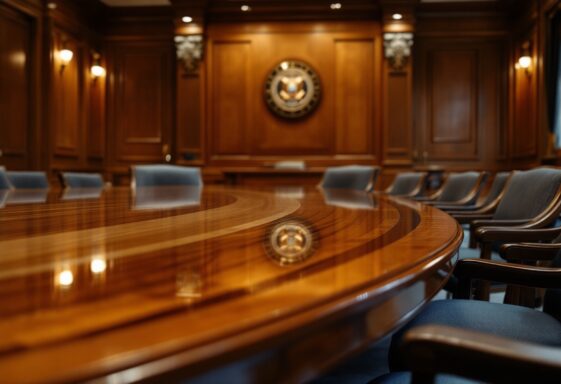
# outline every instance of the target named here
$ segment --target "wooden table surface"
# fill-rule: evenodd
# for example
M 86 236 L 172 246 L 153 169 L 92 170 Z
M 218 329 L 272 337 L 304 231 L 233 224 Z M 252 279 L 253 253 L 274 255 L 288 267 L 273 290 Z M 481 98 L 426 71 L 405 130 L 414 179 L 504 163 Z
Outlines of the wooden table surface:
M 91 380 L 122 382 L 141 380 L 172 382 L 182 377 L 216 381 L 229 375 L 255 382 L 300 382 L 314 377 L 394 329 L 416 313 L 442 287 L 450 272 L 453 259 L 463 234 L 454 219 L 436 209 L 402 199 L 355 192 L 294 188 L 262 189 L 210 186 L 201 190 L 194 188 L 148 188 L 134 192 L 126 188 L 114 188 L 102 191 L 32 192 L 0 196 L 0 377 L 2 382 L 65 382 Z

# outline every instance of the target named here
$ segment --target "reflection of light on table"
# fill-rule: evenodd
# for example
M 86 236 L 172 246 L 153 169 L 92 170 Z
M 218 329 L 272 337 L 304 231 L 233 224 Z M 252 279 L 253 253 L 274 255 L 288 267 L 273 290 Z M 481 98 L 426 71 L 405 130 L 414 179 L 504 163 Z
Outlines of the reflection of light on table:
M 107 265 L 106 260 L 102 257 L 96 257 L 91 260 L 90 265 L 90 271 L 94 274 L 98 274 L 102 273 L 106 271 Z
M 176 279 L 176 296 L 182 298 L 189 299 L 200 298 L 202 295 L 202 280 L 200 274 L 192 270 L 186 269 L 178 271 Z
M 55 284 L 62 287 L 68 287 L 72 285 L 74 281 L 74 275 L 72 271 L 68 269 L 65 269 L 58 273 L 56 277 L 56 279 Z
M 302 199 L 305 197 L 305 191 L 303 187 L 278 187 L 276 188 L 275 189 L 275 196 L 283 198 L 287 198 Z

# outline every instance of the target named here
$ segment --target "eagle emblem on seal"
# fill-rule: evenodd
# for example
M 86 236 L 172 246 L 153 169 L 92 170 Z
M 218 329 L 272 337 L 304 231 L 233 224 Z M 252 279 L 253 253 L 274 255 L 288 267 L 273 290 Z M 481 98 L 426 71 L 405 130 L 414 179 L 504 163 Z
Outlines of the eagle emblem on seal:
M 315 71 L 307 64 L 301 61 L 291 60 L 285 60 L 278 64 L 270 73 L 267 78 L 265 85 L 265 99 L 268 106 L 271 111 L 278 116 L 291 119 L 304 117 L 312 113 L 319 103 L 321 92 L 321 86 L 319 77 Z

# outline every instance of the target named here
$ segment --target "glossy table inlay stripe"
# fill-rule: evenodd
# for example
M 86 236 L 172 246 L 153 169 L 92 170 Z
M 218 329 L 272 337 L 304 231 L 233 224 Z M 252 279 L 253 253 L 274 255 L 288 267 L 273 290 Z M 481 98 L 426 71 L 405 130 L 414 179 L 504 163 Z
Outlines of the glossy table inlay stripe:
M 450 272 L 450 260 L 461 241 L 462 231 L 453 219 L 437 209 L 400 199 L 345 191 L 323 193 L 319 190 L 253 189 L 212 186 L 196 192 L 159 187 L 155 192 L 114 188 L 101 192 L 98 199 L 90 199 L 96 194 L 84 194 L 84 200 L 63 200 L 58 191 L 49 193 L 46 203 L 7 205 L 0 210 L 0 249 L 4 249 L 0 264 L 0 331 L 5 336 L 0 342 L 0 372 L 13 381 L 71 381 L 97 378 L 110 374 L 114 380 L 122 380 L 132 374 L 145 377 L 194 368 L 200 364 L 219 365 L 224 353 L 248 347 L 269 349 L 276 345 L 268 340 L 276 334 L 291 337 L 292 333 L 328 318 L 328 313 L 345 313 L 364 301 L 383 300 L 415 281 L 424 281 L 419 304 L 389 307 L 411 312 L 429 299 L 443 282 L 433 276 L 437 269 Z M 386 325 L 374 327 L 379 334 L 387 333 Z

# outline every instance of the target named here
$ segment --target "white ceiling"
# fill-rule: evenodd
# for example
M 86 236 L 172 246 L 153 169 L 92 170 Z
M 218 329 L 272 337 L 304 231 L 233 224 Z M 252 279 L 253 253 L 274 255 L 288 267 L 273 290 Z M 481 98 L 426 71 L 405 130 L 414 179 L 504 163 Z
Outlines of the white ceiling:
M 153 6 L 170 5 L 169 0 L 100 0 L 104 3 L 109 6 L 121 6 L 119 7 L 128 6 Z

